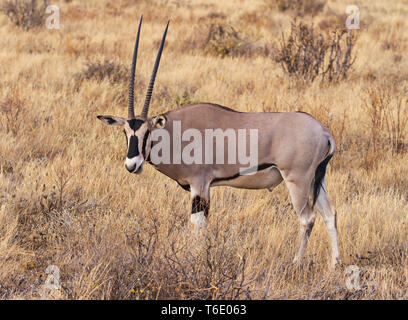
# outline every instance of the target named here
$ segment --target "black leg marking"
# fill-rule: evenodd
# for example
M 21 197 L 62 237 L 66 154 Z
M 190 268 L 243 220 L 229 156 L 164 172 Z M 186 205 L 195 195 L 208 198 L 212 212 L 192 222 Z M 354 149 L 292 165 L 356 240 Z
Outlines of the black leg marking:
M 203 211 L 206 218 L 207 216 L 208 218 L 209 206 L 209 201 L 206 200 L 197 195 L 197 196 L 194 197 L 192 204 L 192 210 L 191 214 L 194 214 Z

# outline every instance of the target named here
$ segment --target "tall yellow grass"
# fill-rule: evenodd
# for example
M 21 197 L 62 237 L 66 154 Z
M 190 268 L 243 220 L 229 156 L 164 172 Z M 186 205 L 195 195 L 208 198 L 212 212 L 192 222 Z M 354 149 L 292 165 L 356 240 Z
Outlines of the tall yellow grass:
M 408 162 L 406 134 L 398 151 L 389 139 L 386 119 L 397 119 L 398 98 L 402 101 L 401 117 L 407 117 L 408 60 L 408 2 L 403 0 L 355 1 L 361 11 L 361 29 L 357 31 L 356 60 L 347 80 L 332 84 L 306 83 L 290 78 L 271 57 L 283 33 L 289 33 L 293 12 L 279 10 L 268 1 L 186 1 L 129 1 L 75 0 L 54 2 L 61 8 L 61 30 L 35 29 L 22 32 L 2 14 L 0 19 L 0 299 L 68 298 L 73 299 L 249 298 L 256 299 L 408 299 Z M 173 109 L 180 99 L 213 102 L 242 111 L 304 111 L 310 113 L 329 127 L 337 140 L 338 151 L 329 166 L 327 177 L 328 190 L 337 209 L 340 246 L 344 265 L 334 273 L 328 272 L 329 240 L 322 219 L 318 217 L 302 267 L 291 265 L 298 243 L 298 218 L 292 209 L 284 183 L 273 192 L 241 190 L 220 187 L 212 189 L 208 239 L 194 246 L 188 230 L 190 196 L 175 183 L 147 165 L 142 176 L 129 175 L 123 166 L 126 149 L 122 131 L 104 127 L 96 118 L 97 114 L 126 115 L 127 81 L 78 79 L 88 63 L 108 60 L 129 69 L 139 16 L 144 13 L 137 69 L 136 106 L 141 108 L 147 83 L 165 23 L 172 18 L 152 101 L 151 115 Z M 271 52 L 221 58 L 190 43 L 212 23 L 232 25 L 254 46 L 268 46 Z M 306 15 L 300 19 L 323 30 L 342 23 L 348 0 L 329 0 L 323 10 L 313 17 Z M 361 269 L 361 290 L 347 289 L 344 268 L 354 264 Z M 45 271 L 50 264 L 60 269 L 60 290 L 49 290 L 44 284 L 49 275 Z M 375 87 L 387 91 L 389 101 L 376 116 Z

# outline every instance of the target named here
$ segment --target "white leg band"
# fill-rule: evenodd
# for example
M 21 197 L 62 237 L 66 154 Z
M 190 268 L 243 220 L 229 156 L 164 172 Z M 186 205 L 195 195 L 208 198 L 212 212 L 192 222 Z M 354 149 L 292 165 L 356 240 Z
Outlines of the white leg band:
M 202 211 L 195 213 L 191 214 L 190 219 L 190 220 L 194 225 L 196 227 L 200 229 L 203 227 L 205 227 L 207 223 L 206 218 L 203 211 Z

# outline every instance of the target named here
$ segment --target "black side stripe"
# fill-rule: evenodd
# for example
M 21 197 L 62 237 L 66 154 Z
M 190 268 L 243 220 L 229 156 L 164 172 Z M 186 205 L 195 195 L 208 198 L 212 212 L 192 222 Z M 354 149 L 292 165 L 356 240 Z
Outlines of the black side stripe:
M 176 180 L 180 187 L 181 187 L 186 191 L 190 191 L 190 185 L 188 184 L 184 185 L 179 182 Z
M 215 178 L 211 181 L 211 185 L 212 184 L 216 182 L 232 180 L 237 178 L 241 176 L 255 171 L 256 172 L 264 170 L 270 167 L 276 166 L 275 164 L 271 163 L 265 163 L 267 164 L 262 164 L 257 167 L 250 168 L 246 170 L 242 173 L 238 173 L 232 176 L 227 177 Z

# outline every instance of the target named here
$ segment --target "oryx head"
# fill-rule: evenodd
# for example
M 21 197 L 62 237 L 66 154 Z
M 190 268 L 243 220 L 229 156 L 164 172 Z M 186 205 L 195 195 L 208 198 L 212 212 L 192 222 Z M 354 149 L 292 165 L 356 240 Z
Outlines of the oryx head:
M 147 91 L 143 108 L 141 114 L 136 116 L 134 112 L 134 89 L 135 71 L 139 41 L 142 19 L 141 17 L 134 49 L 129 84 L 128 113 L 128 119 L 115 116 L 98 116 L 96 117 L 108 125 L 117 126 L 123 126 L 128 148 L 125 164 L 126 169 L 132 173 L 140 173 L 142 170 L 142 164 L 147 158 L 150 152 L 150 129 L 154 126 L 160 126 L 164 120 L 164 118 L 160 116 L 153 119 L 148 119 L 148 112 L 156 75 L 158 69 L 161 56 L 163 49 L 169 23 L 169 21 L 164 32 L 151 77 Z

